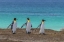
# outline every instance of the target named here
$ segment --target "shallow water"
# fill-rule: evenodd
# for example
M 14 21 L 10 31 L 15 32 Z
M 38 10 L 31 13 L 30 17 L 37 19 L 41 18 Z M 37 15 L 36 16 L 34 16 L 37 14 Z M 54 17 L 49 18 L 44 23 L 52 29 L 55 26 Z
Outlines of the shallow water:
M 62 28 L 64 28 L 64 7 L 63 9 L 64 5 L 63 6 L 64 3 L 60 2 L 59 4 L 59 2 L 55 3 L 50 2 L 50 3 L 36 4 L 31 3 L 33 4 L 26 3 L 28 4 L 16 3 L 4 3 L 6 2 L 0 4 L 0 27 L 4 29 L 5 27 L 6 29 L 8 25 L 12 22 L 14 17 L 18 18 L 17 19 L 17 22 L 19 29 L 22 25 L 23 24 L 26 22 L 26 18 L 29 17 L 31 22 L 33 26 L 33 28 L 35 28 L 40 24 L 42 19 L 43 19 L 47 20 L 45 22 L 45 28 L 47 29 L 60 30 Z

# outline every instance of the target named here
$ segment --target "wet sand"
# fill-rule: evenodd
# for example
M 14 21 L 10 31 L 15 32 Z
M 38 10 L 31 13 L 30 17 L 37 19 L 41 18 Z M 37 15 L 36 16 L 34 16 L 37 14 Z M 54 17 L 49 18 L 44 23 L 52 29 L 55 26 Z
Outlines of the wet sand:
M 17 29 L 16 34 L 12 34 L 12 33 L 11 29 L 0 29 L 0 42 L 64 42 L 64 31 L 56 31 L 48 29 L 45 30 L 45 34 L 47 35 L 39 34 L 39 29 L 33 29 L 31 30 L 31 34 L 26 34 L 26 33 L 25 29 Z

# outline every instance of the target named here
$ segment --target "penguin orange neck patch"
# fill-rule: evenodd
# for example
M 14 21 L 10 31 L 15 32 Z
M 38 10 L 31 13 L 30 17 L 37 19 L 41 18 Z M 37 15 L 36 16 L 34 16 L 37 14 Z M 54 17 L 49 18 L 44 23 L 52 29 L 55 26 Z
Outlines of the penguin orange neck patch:
M 30 20 L 27 21 L 30 22 Z
M 14 23 L 16 22 L 15 20 Z

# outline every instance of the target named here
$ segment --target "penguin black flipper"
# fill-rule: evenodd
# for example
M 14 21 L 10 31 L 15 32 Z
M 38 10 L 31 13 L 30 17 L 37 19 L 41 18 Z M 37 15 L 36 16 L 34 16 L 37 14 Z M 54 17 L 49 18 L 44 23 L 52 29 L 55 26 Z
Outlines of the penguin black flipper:
M 11 25 L 11 29 L 12 27 L 14 22 L 13 22 L 6 28 L 8 29 Z
M 25 23 L 21 26 L 21 28 L 25 25 L 27 25 L 27 22 Z
M 14 20 L 11 24 L 11 30 L 13 28 Z
M 31 26 L 32 28 L 32 23 Z
M 37 28 L 41 26 L 41 24 L 39 24 Z

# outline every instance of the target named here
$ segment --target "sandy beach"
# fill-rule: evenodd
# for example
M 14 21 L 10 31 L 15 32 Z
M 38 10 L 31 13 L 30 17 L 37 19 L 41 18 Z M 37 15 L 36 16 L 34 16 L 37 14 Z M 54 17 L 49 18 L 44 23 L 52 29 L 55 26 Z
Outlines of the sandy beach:
M 48 29 L 45 29 L 45 31 L 46 35 L 40 34 L 39 33 L 39 29 L 33 29 L 31 30 L 31 34 L 26 34 L 26 33 L 25 29 L 17 29 L 16 34 L 12 34 L 11 29 L 0 29 L 0 42 L 64 42 L 64 31 L 56 31 Z

